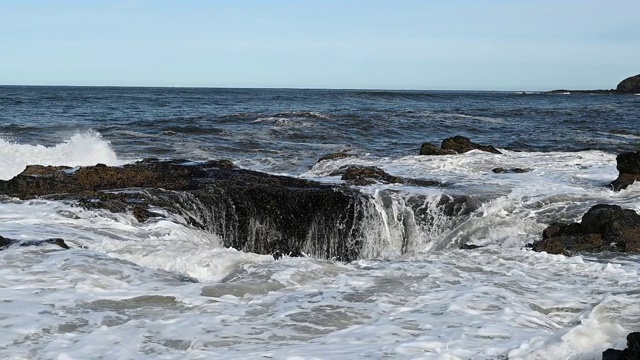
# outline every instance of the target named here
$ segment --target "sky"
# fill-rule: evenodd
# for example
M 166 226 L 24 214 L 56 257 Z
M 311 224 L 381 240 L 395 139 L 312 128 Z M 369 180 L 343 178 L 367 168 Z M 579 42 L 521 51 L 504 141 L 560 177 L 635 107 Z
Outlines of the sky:
M 612 89 L 625 77 L 640 74 L 640 0 L 252 0 L 168 1 L 156 0 L 70 1 L 1 0 L 0 5 L 0 85 L 61 85 L 316 88 L 462 90 L 495 90 Z

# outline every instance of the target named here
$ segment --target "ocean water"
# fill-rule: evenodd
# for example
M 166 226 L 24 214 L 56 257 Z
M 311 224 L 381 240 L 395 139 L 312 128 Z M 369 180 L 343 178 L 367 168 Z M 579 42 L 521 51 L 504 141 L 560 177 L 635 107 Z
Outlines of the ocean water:
M 50 244 L 37 247 L 12 246 L 0 251 L 0 356 L 11 359 L 596 359 L 608 347 L 625 348 L 627 332 L 640 331 L 640 255 L 613 254 L 565 256 L 531 252 L 523 246 L 540 238 L 543 229 L 553 221 L 576 221 L 596 203 L 609 203 L 640 211 L 640 183 L 616 194 L 605 186 L 617 176 L 615 156 L 622 151 L 640 150 L 640 96 L 560 95 L 482 92 L 58 87 L 0 87 L 0 179 L 10 179 L 30 164 L 80 166 L 101 163 L 119 165 L 149 157 L 198 160 L 229 159 L 243 168 L 340 184 L 333 171 L 350 164 L 379 166 L 393 175 L 434 179 L 446 183 L 447 187 L 429 188 L 392 184 L 360 187 L 370 198 L 368 228 L 361 259 L 349 263 L 308 257 L 281 259 L 224 248 L 218 235 L 190 227 L 170 214 L 140 224 L 132 215 L 84 209 L 70 202 L 0 198 L 0 236 L 26 240 L 63 237 L 72 249 L 64 250 Z M 417 156 L 422 142 L 440 143 L 444 138 L 458 134 L 501 149 L 502 155 L 473 151 L 460 156 Z M 461 216 L 445 216 L 438 204 L 442 196 L 465 195 L 478 209 Z M 338 151 L 350 152 L 355 157 L 317 162 L 319 156 Z M 523 174 L 494 174 L 495 167 L 531 169 Z M 476 250 L 459 250 L 461 244 L 482 245 Z

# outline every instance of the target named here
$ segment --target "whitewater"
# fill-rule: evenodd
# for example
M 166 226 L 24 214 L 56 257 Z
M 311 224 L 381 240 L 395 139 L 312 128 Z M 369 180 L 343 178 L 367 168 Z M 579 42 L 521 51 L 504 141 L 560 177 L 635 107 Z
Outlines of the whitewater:
M 531 251 L 524 246 L 540 238 L 543 229 L 553 221 L 578 221 L 587 209 L 598 203 L 610 203 L 640 212 L 640 183 L 618 193 L 605 186 L 617 176 L 615 154 L 638 148 L 638 97 L 522 95 L 499 93 L 332 91 L 277 90 L 0 87 L 0 180 L 11 179 L 29 164 L 87 166 L 101 163 L 115 167 L 149 157 L 198 160 L 229 159 L 244 168 L 335 184 L 344 182 L 334 173 L 345 165 L 372 165 L 402 177 L 436 179 L 446 184 L 442 188 L 380 183 L 358 188 L 369 197 L 365 243 L 359 260 L 347 262 L 309 257 L 273 257 L 223 247 L 219 236 L 192 226 L 184 218 L 159 208 L 153 210 L 163 216 L 140 222 L 131 214 L 85 209 L 72 201 L 0 199 L 0 236 L 18 240 L 64 238 L 70 250 L 51 244 L 8 247 L 0 251 L 0 356 L 9 359 L 582 359 L 599 359 L 606 348 L 625 348 L 627 333 L 640 330 L 640 255 L 606 254 L 551 255 Z M 421 142 L 434 142 L 459 133 L 496 146 L 502 155 L 475 150 L 461 155 L 417 156 Z M 465 196 L 474 207 L 468 214 L 451 217 L 444 214 L 438 204 L 446 196 Z M 342 150 L 354 156 L 317 162 L 321 155 Z M 528 169 L 526 173 L 493 173 L 496 167 Z M 482 246 L 472 250 L 460 250 L 462 243 Z

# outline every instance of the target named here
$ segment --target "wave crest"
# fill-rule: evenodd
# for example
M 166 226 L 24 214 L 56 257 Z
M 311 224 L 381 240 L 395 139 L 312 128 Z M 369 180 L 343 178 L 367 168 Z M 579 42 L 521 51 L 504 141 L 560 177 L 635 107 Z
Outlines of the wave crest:
M 78 166 L 87 166 L 102 163 L 109 165 L 120 165 L 126 163 L 118 158 L 109 141 L 103 139 L 99 132 L 91 131 L 75 134 L 63 142 L 50 147 L 37 144 L 20 144 L 0 138 L 0 179 L 5 180 L 10 179 L 23 171 L 27 165 Z

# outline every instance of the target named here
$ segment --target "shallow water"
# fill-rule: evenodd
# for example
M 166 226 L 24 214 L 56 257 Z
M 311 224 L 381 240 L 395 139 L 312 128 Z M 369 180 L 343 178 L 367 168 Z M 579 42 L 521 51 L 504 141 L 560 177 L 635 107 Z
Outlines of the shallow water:
M 566 257 L 524 250 L 524 245 L 538 239 L 546 225 L 554 221 L 576 221 L 595 203 L 610 203 L 640 211 L 640 185 L 615 193 L 605 186 L 617 176 L 615 157 L 618 152 L 638 149 L 640 142 L 638 96 L 551 96 L 545 94 L 292 90 L 0 87 L 0 178 L 9 180 L 29 164 L 81 166 L 99 163 L 118 165 L 150 156 L 199 160 L 229 158 L 242 167 L 339 184 L 341 180 L 330 173 L 349 164 L 380 166 L 393 175 L 442 181 L 447 186 L 435 188 L 377 184 L 360 189 L 371 196 L 362 259 L 349 263 L 309 258 L 280 259 L 223 248 L 217 235 L 189 227 L 184 219 L 172 214 L 140 224 L 132 215 L 87 210 L 65 201 L 0 199 L 0 235 L 18 239 L 64 238 L 73 249 L 63 250 L 51 244 L 34 247 L 13 246 L 1 251 L 0 352 L 4 358 L 29 359 L 217 359 L 271 358 L 276 359 L 595 359 L 608 347 L 624 348 L 628 331 L 640 331 L 640 256 L 615 254 Z M 457 133 L 500 148 L 502 155 L 474 151 L 463 155 L 430 157 L 416 155 L 422 142 L 438 142 Z M 468 215 L 447 217 L 437 205 L 441 196 L 464 195 L 479 207 Z M 347 150 L 356 157 L 315 163 L 322 154 Z M 495 167 L 530 169 L 523 174 L 494 174 Z M 471 251 L 457 249 L 463 243 L 485 246 Z

